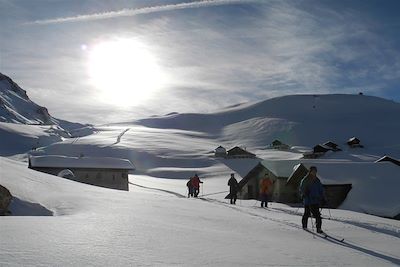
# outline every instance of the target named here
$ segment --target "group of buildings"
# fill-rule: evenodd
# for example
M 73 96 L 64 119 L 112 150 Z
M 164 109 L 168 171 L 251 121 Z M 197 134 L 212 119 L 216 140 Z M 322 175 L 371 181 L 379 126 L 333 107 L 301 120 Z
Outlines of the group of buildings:
M 287 203 L 298 203 L 301 201 L 299 193 L 299 186 L 301 181 L 307 174 L 310 166 L 315 166 L 319 169 L 326 170 L 317 174 L 322 173 L 323 178 L 322 180 L 328 200 L 327 206 L 333 208 L 340 206 L 346 198 L 353 186 L 354 180 L 361 181 L 367 176 L 368 170 L 373 170 L 383 174 L 386 170 L 395 166 L 400 166 L 400 161 L 387 155 L 373 162 L 360 162 L 356 163 L 342 160 L 324 160 L 306 156 L 300 159 L 282 160 L 263 160 L 245 149 L 235 147 L 227 151 L 221 146 L 215 150 L 215 156 L 220 158 L 221 162 L 240 175 L 242 178 L 239 182 L 239 190 L 238 197 L 242 199 L 259 199 L 259 183 L 262 178 L 266 176 L 270 178 L 274 181 L 273 191 L 269 193 L 272 201 Z M 341 151 L 338 145 L 330 141 L 314 147 L 313 153 L 324 153 L 328 151 Z M 276 139 L 269 147 L 273 149 L 286 149 L 290 147 Z M 352 138 L 346 143 L 351 147 L 362 147 L 358 138 Z M 327 149 L 322 151 L 318 150 L 320 148 Z M 380 163 L 391 163 L 389 164 L 378 164 Z M 228 194 L 225 198 L 229 198 Z
M 307 152 L 303 154 L 304 158 L 317 158 L 323 156 L 326 152 L 331 151 L 335 152 L 342 151 L 342 150 L 339 146 L 339 145 L 331 141 L 328 141 L 322 144 L 318 144 L 314 146 L 312 151 Z M 355 137 L 351 137 L 346 143 L 347 144 L 349 148 L 361 148 L 365 147 L 361 144 L 361 140 Z
M 274 181 L 273 190 L 270 195 L 272 201 L 287 203 L 300 203 L 298 188 L 302 178 L 307 174 L 310 165 L 326 171 L 317 173 L 322 173 L 325 190 L 329 201 L 328 205 L 333 208 L 337 207 L 345 200 L 347 195 L 352 189 L 354 179 L 348 179 L 350 172 L 353 177 L 362 179 L 366 174 L 365 170 L 378 170 L 385 174 L 385 168 L 393 166 L 400 167 L 400 161 L 387 155 L 373 162 L 355 163 L 337 160 L 324 160 L 306 157 L 289 160 L 262 160 L 252 153 L 243 148 L 236 146 L 228 150 L 221 146 L 214 150 L 216 157 L 243 178 L 239 182 L 239 192 L 238 197 L 242 199 L 258 199 L 259 187 L 259 181 L 266 175 Z M 46 173 L 66 178 L 83 183 L 119 190 L 129 190 L 128 174 L 135 170 L 134 165 L 127 159 L 103 157 L 89 157 L 82 155 L 78 157 L 72 157 L 52 155 L 44 156 L 29 156 L 29 168 Z M 337 144 L 330 141 L 314 147 L 313 153 L 324 153 L 328 151 L 341 151 Z M 289 146 L 276 139 L 270 146 L 271 149 L 288 150 Z M 353 138 L 347 143 L 351 147 L 362 147 L 358 138 Z

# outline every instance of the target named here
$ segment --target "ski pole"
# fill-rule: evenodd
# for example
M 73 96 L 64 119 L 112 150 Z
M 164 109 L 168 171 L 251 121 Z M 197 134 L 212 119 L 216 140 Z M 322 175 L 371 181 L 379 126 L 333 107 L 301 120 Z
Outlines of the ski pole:
M 314 223 L 312 217 L 313 216 L 310 216 L 312 228 L 313 233 L 314 231 Z M 313 237 L 314 240 L 316 238 L 314 234 Z

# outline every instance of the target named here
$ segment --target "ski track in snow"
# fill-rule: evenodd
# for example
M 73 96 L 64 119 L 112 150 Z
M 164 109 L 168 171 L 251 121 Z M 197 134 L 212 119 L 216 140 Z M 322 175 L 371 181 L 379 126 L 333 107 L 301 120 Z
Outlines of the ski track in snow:
M 393 229 L 379 228 L 373 225 L 373 223 L 365 223 L 353 221 L 342 218 L 335 218 L 331 216 L 329 217 L 323 217 L 324 220 L 329 220 L 347 224 L 368 230 L 372 232 L 376 232 L 398 238 L 400 238 L 400 232 L 397 230 Z M 302 213 L 282 208 L 273 208 L 273 210 L 275 210 L 294 215 L 300 216 L 304 215 Z
M 137 184 L 130 182 L 129 183 L 129 184 L 142 188 L 151 190 L 158 191 L 173 195 L 179 198 L 185 198 L 187 197 L 179 193 L 163 189 L 151 187 L 149 187 Z
M 305 233 L 309 233 L 318 238 L 344 248 L 363 253 L 376 258 L 390 262 L 397 265 L 400 265 L 400 259 L 393 255 L 389 255 L 360 246 L 345 239 L 341 241 L 342 237 L 338 237 L 330 233 L 328 234 L 334 238 L 326 238 L 313 232 L 308 231 L 304 231 Z M 254 206 L 252 207 L 241 207 L 224 202 L 216 199 L 206 198 L 200 196 L 198 199 L 207 203 L 225 207 L 240 213 L 276 223 L 280 225 L 286 226 L 303 231 L 302 227 L 300 225 L 287 220 L 276 219 L 257 213 L 247 210 L 250 208 L 259 210 L 260 208 Z M 339 223 L 348 224 L 364 229 L 389 235 L 393 237 L 399 238 L 399 233 L 392 231 L 371 226 L 367 226 L 363 223 L 359 223 L 351 221 L 332 218 L 328 218 L 328 219 Z M 160 188 L 148 187 L 133 183 L 129 184 L 143 188 L 162 192 L 173 195 L 179 198 L 188 198 L 183 195 L 174 191 L 166 190 Z M 269 207 L 261 210 L 271 212 L 281 212 L 298 217 L 303 215 L 300 213 L 291 211 L 280 208 L 271 208 Z
M 122 138 L 124 134 L 130 130 L 130 128 L 125 129 L 123 132 L 121 132 L 117 138 L 116 142 L 111 145 L 115 145 L 121 142 L 121 138 Z

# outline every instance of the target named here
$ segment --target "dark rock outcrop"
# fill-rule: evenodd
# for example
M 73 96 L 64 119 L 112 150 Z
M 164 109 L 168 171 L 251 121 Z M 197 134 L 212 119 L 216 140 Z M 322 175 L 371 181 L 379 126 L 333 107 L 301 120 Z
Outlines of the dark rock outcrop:
M 8 206 L 10 205 L 12 198 L 12 196 L 9 190 L 1 185 L 0 186 L 0 216 L 3 216 L 8 214 Z

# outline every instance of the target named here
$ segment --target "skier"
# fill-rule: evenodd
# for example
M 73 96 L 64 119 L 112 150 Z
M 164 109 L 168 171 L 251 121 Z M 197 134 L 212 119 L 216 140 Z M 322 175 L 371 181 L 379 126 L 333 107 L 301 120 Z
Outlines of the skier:
M 307 229 L 308 218 L 310 217 L 311 213 L 316 220 L 316 227 L 318 233 L 324 233 L 321 229 L 322 224 L 322 220 L 320 212 L 320 206 L 325 200 L 323 187 L 320 181 L 317 176 L 317 169 L 315 166 L 311 166 L 309 171 L 307 175 L 303 178 L 300 184 L 300 194 L 304 202 L 304 213 L 302 217 L 302 225 L 303 229 Z
M 236 204 L 237 196 L 238 187 L 238 183 L 233 173 L 232 173 L 230 178 L 228 182 L 228 186 L 230 187 L 230 204 Z
M 186 184 L 187 188 L 188 186 L 188 198 L 192 197 L 194 196 L 193 192 L 192 177 L 190 177 L 187 183 Z
M 270 189 L 273 184 L 271 180 L 270 178 L 269 180 L 267 173 L 260 181 L 260 195 L 261 207 L 268 207 L 268 193 Z
M 192 185 L 193 189 L 194 197 L 198 197 L 198 196 L 200 189 L 200 183 L 203 183 L 200 179 L 196 173 L 193 178 L 192 176 Z

